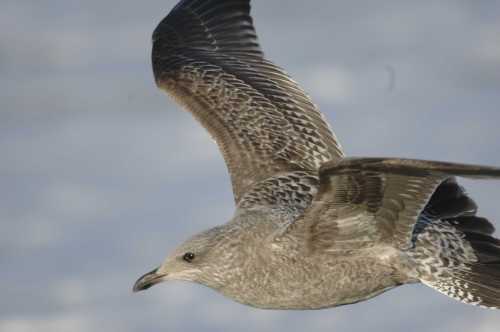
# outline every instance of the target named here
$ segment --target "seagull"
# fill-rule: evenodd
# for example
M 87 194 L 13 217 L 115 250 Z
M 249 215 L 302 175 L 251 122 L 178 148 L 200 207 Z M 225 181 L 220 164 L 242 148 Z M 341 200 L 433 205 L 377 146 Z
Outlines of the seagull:
M 284 71 L 265 58 L 259 45 L 250 12 L 250 0 L 182 0 L 161 22 L 153 33 L 152 63 L 156 83 L 206 128 L 216 142 L 225 160 L 231 179 L 236 208 L 233 217 L 227 222 L 193 236 L 168 255 L 161 265 L 138 279 L 133 288 L 136 293 L 167 280 L 183 280 L 205 285 L 238 302 L 261 309 L 321 309 L 364 301 L 400 285 L 422 283 L 460 302 L 491 308 L 500 308 L 500 241 L 493 236 L 495 228 L 488 220 L 477 215 L 477 206 L 458 183 L 457 178 L 500 179 L 500 168 L 431 161 L 391 158 L 361 158 L 347 157 L 324 117 L 302 88 Z

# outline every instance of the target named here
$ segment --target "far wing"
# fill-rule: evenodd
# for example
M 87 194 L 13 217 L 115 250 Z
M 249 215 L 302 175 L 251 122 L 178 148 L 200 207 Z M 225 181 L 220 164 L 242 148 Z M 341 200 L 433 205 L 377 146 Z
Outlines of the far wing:
M 355 250 L 369 247 L 382 243 L 387 243 L 404 250 L 411 247 L 415 225 L 422 211 L 438 186 L 444 181 L 455 176 L 474 178 L 500 178 L 500 169 L 489 167 L 404 159 L 364 158 L 356 159 L 345 159 L 337 164 L 327 164 L 321 169 L 319 190 L 310 207 L 301 218 L 289 227 L 284 235 L 302 243 L 308 250 L 317 251 Z M 475 213 L 475 206 L 464 205 L 462 209 L 471 209 L 471 213 Z
M 216 141 L 223 155 L 230 173 L 236 203 L 254 185 L 277 174 L 301 171 L 317 174 L 319 167 L 327 161 L 339 160 L 343 155 L 341 148 L 322 115 L 302 89 L 284 71 L 265 59 L 258 43 L 250 12 L 250 0 L 185 0 L 180 2 L 156 29 L 153 35 L 153 50 L 152 54 L 153 68 L 157 84 L 195 116 L 206 128 Z

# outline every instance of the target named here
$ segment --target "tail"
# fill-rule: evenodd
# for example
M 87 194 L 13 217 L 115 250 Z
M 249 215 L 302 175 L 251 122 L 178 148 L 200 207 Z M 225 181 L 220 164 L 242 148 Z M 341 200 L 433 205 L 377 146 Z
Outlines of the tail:
M 412 255 L 419 266 L 418 271 L 421 282 L 430 287 L 448 296 L 464 303 L 486 307 L 500 309 L 500 241 L 492 236 L 495 230 L 494 226 L 486 219 L 476 216 L 476 204 L 466 194 L 453 178 L 442 184 L 435 192 L 421 216 L 421 221 L 417 224 L 418 232 Z

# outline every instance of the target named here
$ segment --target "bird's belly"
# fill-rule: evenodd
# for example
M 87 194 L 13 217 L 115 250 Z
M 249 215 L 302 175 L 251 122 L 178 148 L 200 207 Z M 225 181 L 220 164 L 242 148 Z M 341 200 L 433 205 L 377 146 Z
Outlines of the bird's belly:
M 326 261 L 313 262 L 309 261 L 298 261 L 293 264 L 285 264 L 250 270 L 245 278 L 246 283 L 239 283 L 239 287 L 223 288 L 221 292 L 239 302 L 255 307 L 267 309 L 320 309 L 358 302 L 368 299 L 394 287 L 399 284 L 394 275 L 393 269 L 389 266 L 382 264 L 374 258 L 346 257 L 340 259 L 333 259 Z

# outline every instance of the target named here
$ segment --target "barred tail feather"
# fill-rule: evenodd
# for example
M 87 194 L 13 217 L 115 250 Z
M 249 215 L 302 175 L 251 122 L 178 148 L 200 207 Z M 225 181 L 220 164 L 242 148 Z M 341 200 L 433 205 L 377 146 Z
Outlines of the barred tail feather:
M 457 182 L 455 178 L 450 178 L 442 183 L 436 190 L 425 208 L 415 228 L 415 247 L 410 253 L 419 266 L 418 271 L 420 281 L 430 287 L 450 297 L 465 303 L 492 308 L 500 308 L 500 240 L 493 237 L 496 228 L 487 219 L 476 216 L 477 205 Z
M 460 270 L 450 271 L 450 276 L 434 281 L 421 280 L 424 284 L 452 298 L 467 304 L 478 305 L 484 307 L 495 309 L 500 309 L 500 264 L 489 265 L 479 264 L 473 264 L 468 269 Z
M 500 241 L 492 236 L 494 228 L 486 219 L 477 217 L 459 217 L 454 220 L 446 221 L 443 226 L 448 224 L 448 235 L 440 239 L 449 251 L 446 255 L 441 253 L 433 268 L 438 272 L 430 277 L 425 277 L 420 280 L 425 284 L 450 297 L 465 303 L 491 308 L 500 309 Z M 469 251 L 468 255 L 464 255 L 463 251 Z M 451 227 L 456 232 L 450 232 Z

